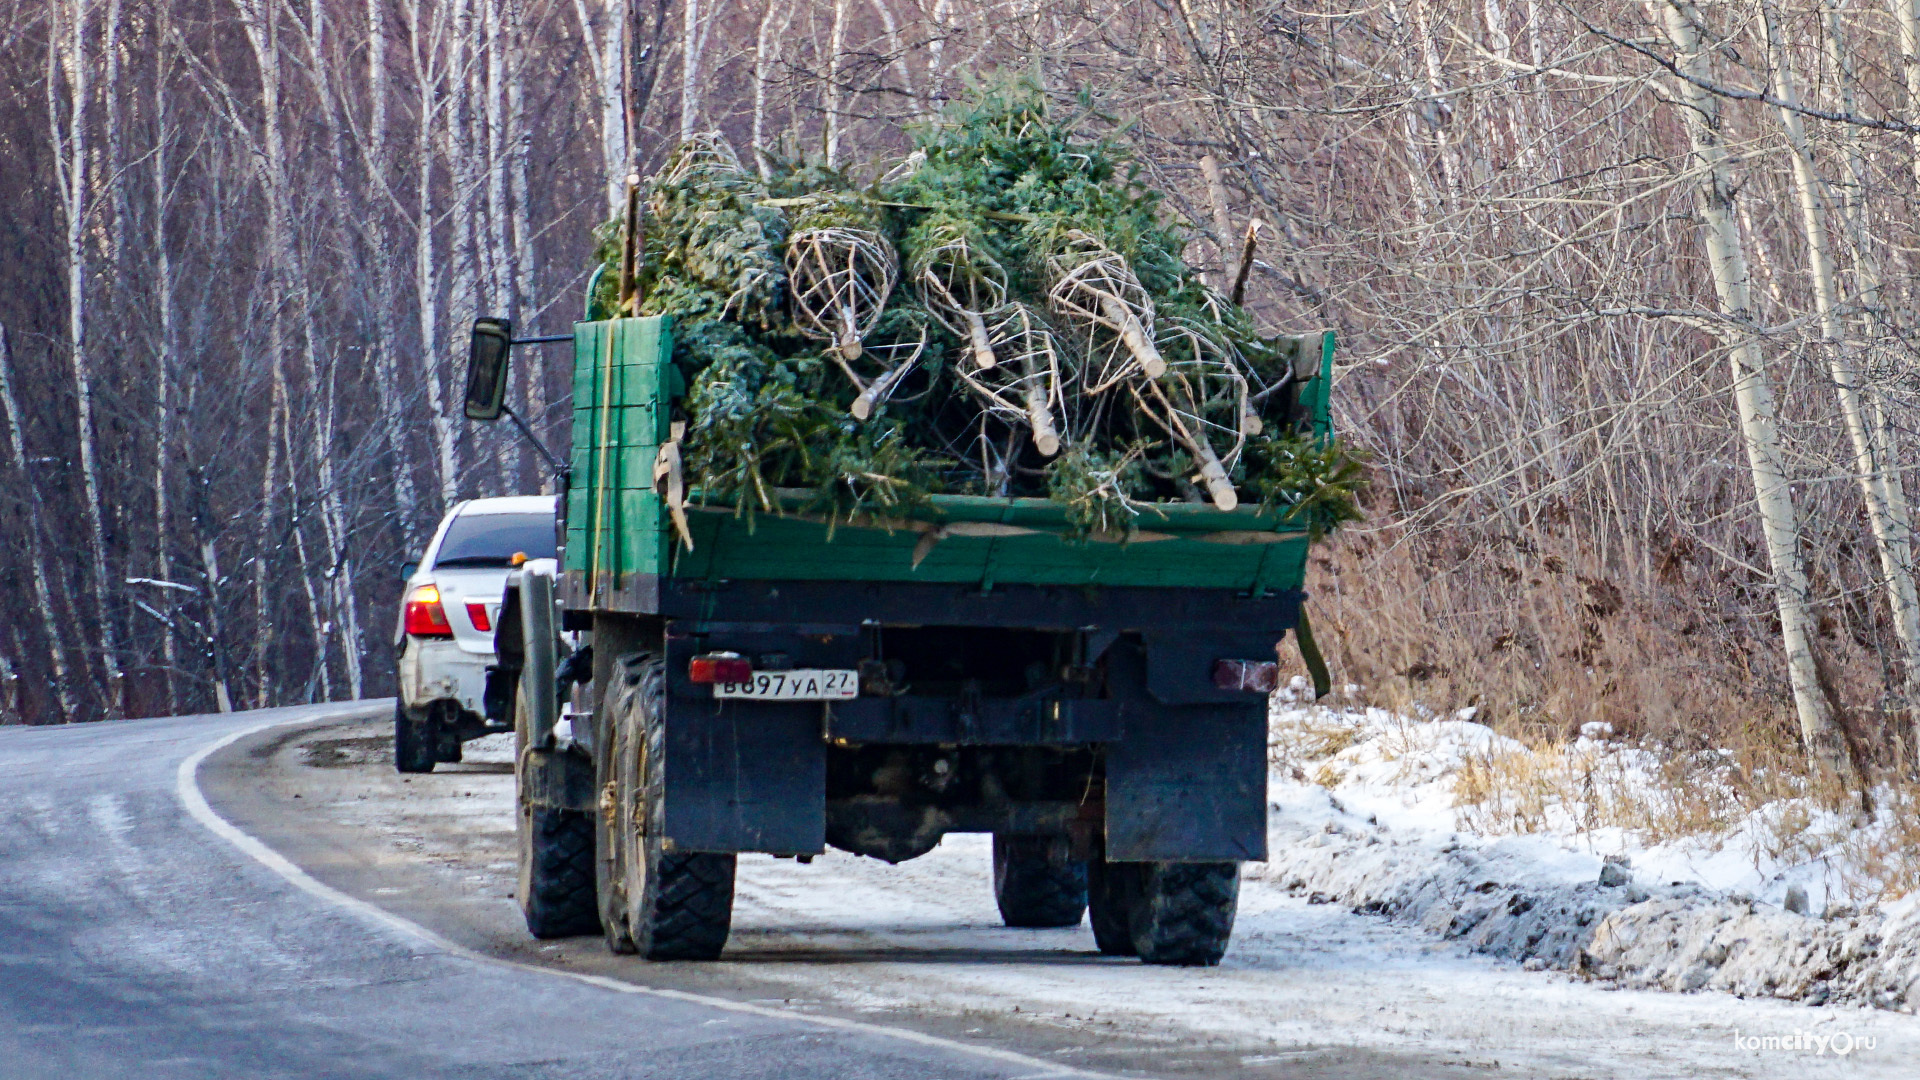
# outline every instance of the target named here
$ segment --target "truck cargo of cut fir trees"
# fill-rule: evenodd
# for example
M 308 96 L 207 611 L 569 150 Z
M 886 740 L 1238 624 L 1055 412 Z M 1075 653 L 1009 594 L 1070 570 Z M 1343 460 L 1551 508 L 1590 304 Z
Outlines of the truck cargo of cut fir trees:
M 1181 229 L 1134 176 L 1121 140 L 1081 135 L 1098 116 L 1050 117 L 1040 94 L 1017 88 L 984 93 L 914 135 L 913 153 L 860 175 L 767 157 L 744 163 L 718 133 L 689 139 L 629 195 L 627 220 L 607 226 L 583 321 L 574 327 L 574 409 L 557 566 L 533 563 L 517 576 L 500 619 L 489 709 L 513 713 L 519 742 L 520 902 L 535 936 L 603 933 L 612 949 L 658 959 L 717 957 L 729 935 L 736 856 L 746 852 L 809 860 L 830 847 L 895 863 L 923 855 L 951 832 L 992 833 L 992 888 L 1009 927 L 1071 926 L 1088 917 L 1099 950 L 1164 964 L 1215 964 L 1231 934 L 1240 862 L 1266 858 L 1267 701 L 1291 630 L 1322 693 L 1326 677 L 1301 612 L 1308 543 L 1354 517 L 1360 472 L 1329 431 L 1333 334 L 1263 336 L 1240 306 L 1255 233 L 1216 288 L 1182 260 Z M 510 325 L 477 321 L 466 409 L 477 420 L 502 414 Z

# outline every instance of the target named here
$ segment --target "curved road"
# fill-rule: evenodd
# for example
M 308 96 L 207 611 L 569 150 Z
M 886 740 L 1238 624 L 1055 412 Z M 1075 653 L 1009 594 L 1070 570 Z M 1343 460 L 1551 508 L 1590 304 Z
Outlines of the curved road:
M 1359 1080 L 1405 1077 L 1701 1078 L 1910 1077 L 1920 1031 L 1912 1016 L 1693 995 L 1616 991 L 1465 954 L 1412 929 L 1291 896 L 1255 876 L 1244 881 L 1236 944 L 1220 969 L 1154 969 L 1097 955 L 1085 930 L 1010 931 L 999 926 L 987 886 L 985 841 L 967 836 L 901 868 L 832 853 L 807 865 L 761 857 L 743 862 L 732 945 L 719 964 L 650 964 L 608 955 L 598 939 L 533 942 L 511 904 L 510 767 L 492 750 L 423 778 L 395 775 L 386 754 L 388 702 L 54 728 L 0 728 L 0 1080 L 517 1077 L 829 1080 L 1129 1076 Z M 1879 1046 L 1847 1060 L 1736 1050 L 1734 1034 L 1817 1029 L 1877 1037 Z
M 994 1078 L 1085 1075 L 1022 1056 L 850 1024 L 802 1020 L 759 1009 L 637 992 L 485 960 L 411 931 L 323 887 L 275 858 L 209 812 L 181 765 L 226 739 L 269 722 L 365 714 L 367 707 L 320 706 L 218 717 L 189 717 L 67 727 L 0 729 L 0 1076 L 10 1080 L 456 1077 L 681 1078 Z

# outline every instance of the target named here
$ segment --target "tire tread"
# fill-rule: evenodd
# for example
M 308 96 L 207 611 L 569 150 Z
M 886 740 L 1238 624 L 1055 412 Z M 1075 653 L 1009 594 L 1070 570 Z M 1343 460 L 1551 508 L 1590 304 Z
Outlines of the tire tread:
M 1089 906 L 1087 868 L 1084 862 L 1061 857 L 1064 843 L 1041 837 L 1013 837 L 996 834 L 993 840 L 993 874 L 995 899 L 1005 925 L 1014 928 L 1055 928 L 1077 926 Z
M 1134 948 L 1144 963 L 1171 966 L 1214 966 L 1220 962 L 1230 939 L 1236 912 L 1239 880 L 1237 864 L 1230 862 L 1144 864 L 1141 874 L 1141 887 L 1133 910 L 1132 933 Z
M 594 877 L 594 843 L 591 818 L 581 811 L 536 807 L 530 808 L 531 873 L 524 905 L 527 925 L 534 937 L 544 939 L 596 934 L 601 931 Z

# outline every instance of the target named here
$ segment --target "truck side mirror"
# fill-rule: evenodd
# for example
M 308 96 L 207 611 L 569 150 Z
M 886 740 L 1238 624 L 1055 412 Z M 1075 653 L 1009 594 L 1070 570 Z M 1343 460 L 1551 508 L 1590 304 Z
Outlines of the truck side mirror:
M 495 317 L 475 318 L 472 329 L 464 411 L 468 420 L 495 421 L 502 415 L 508 382 L 509 353 L 512 342 L 512 325 L 510 319 Z

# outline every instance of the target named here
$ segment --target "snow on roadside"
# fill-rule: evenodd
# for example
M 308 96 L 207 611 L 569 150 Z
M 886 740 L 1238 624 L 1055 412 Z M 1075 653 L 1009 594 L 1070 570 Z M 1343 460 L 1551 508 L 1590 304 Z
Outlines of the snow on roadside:
M 1591 826 L 1594 799 L 1548 799 L 1533 807 L 1524 833 L 1498 834 L 1484 803 L 1460 798 L 1473 767 L 1524 754 L 1524 746 L 1472 721 L 1471 709 L 1449 718 L 1421 720 L 1374 709 L 1295 707 L 1281 691 L 1270 726 L 1276 769 L 1271 781 L 1270 861 L 1248 873 L 1310 900 L 1389 917 L 1535 969 L 1551 967 L 1632 987 L 1684 991 L 1711 989 L 1820 1004 L 1845 1002 L 1910 1012 L 1920 1005 L 1920 900 L 1850 906 L 1838 887 L 1864 873 L 1847 861 L 1850 824 L 1801 806 L 1775 802 L 1746 815 L 1724 831 L 1646 844 L 1635 829 Z M 1658 762 L 1648 751 L 1608 741 L 1594 730 L 1565 748 L 1581 777 L 1603 777 L 1609 789 L 1657 806 Z M 1802 834 L 1834 842 L 1782 850 L 1776 816 L 1788 812 Z M 1867 829 L 1893 827 L 1886 810 Z

